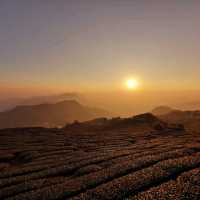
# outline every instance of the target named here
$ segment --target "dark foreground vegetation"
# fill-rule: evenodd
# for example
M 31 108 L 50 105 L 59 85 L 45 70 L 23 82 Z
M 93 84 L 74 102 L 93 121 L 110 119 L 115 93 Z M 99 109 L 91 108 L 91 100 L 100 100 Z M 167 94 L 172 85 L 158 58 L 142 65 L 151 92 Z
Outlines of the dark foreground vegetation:
M 96 200 L 113 199 L 142 200 L 187 199 L 196 200 L 200 199 L 200 134 L 187 131 L 182 125 L 170 125 L 159 120 L 151 114 L 144 114 L 134 118 L 124 119 L 117 118 L 112 120 L 100 119 L 84 123 L 76 123 L 69 125 L 62 129 L 29 128 L 5 129 L 0 131 L 0 199 L 13 200 L 36 200 L 55 199 L 59 200 L 72 199 L 85 199 Z

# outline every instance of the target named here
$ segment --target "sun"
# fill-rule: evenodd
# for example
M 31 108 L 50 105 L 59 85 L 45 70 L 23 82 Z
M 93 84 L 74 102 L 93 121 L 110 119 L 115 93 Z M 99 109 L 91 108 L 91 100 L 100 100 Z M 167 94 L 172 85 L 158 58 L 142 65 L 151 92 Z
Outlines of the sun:
M 134 79 L 127 79 L 126 82 L 126 88 L 130 90 L 137 89 L 139 87 L 139 83 L 138 80 Z

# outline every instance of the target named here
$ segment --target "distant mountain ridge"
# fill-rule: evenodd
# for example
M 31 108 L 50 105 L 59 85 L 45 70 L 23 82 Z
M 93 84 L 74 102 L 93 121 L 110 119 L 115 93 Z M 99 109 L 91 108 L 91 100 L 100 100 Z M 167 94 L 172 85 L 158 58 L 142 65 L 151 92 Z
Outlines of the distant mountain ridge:
M 38 96 L 26 99 L 21 102 L 22 105 L 32 105 L 48 103 L 55 103 L 68 100 L 74 100 L 80 102 L 84 103 L 83 102 L 83 98 L 80 94 L 71 92 L 72 93 L 68 92 L 70 93 L 64 93 L 55 95 L 45 96 Z
M 0 113 L 0 128 L 4 128 L 27 127 L 33 127 L 38 126 L 47 127 L 62 126 L 68 123 L 72 122 L 76 120 L 80 121 L 84 121 L 99 117 L 105 117 L 110 116 L 108 112 L 101 109 L 87 107 L 80 104 L 74 100 L 66 100 L 56 103 L 47 103 L 35 105 L 23 105 L 17 106 L 13 109 Z
M 53 95 L 37 96 L 35 96 L 27 98 L 14 98 L 2 100 L 0 100 L 0 112 L 5 111 L 9 110 L 7 109 L 12 109 L 18 105 L 35 105 L 39 104 L 56 103 L 61 101 L 70 100 L 75 100 L 79 102 L 84 103 L 85 101 L 83 96 L 78 93 L 72 92 L 57 94 Z

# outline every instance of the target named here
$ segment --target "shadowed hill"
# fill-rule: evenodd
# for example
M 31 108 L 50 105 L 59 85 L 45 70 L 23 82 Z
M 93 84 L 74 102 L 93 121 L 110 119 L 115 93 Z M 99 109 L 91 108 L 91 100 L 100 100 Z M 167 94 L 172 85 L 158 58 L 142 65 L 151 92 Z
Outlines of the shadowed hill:
M 142 133 L 146 133 L 147 131 L 152 132 L 163 132 L 171 130 L 178 131 L 184 131 L 184 126 L 180 124 L 170 124 L 166 122 L 163 121 L 152 114 L 150 113 L 146 113 L 138 115 L 128 118 L 122 118 L 118 117 L 110 119 L 104 118 L 99 118 L 81 123 L 77 122 L 75 122 L 71 124 L 67 124 L 64 128 L 65 129 L 69 129 L 82 132 L 81 131 L 85 130 L 90 131 L 120 131 L 118 130 L 127 131 L 137 131 L 138 134 Z
M 76 101 L 72 100 L 68 100 L 53 104 L 44 104 L 29 106 L 28 105 L 24 106 L 18 106 L 13 109 L 9 111 L 1 112 L 0 115 L 0 128 L 7 128 L 22 127 L 41 126 L 45 127 L 62 126 L 67 122 L 72 122 L 75 120 L 83 121 L 92 119 L 97 117 L 101 117 L 108 116 L 108 112 L 105 111 L 100 109 L 87 107 L 80 104 Z

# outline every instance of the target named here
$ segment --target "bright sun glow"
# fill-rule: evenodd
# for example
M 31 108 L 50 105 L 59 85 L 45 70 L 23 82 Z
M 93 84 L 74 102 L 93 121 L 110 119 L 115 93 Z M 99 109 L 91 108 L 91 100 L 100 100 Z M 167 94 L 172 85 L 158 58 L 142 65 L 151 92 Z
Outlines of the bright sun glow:
M 126 87 L 131 90 L 136 89 L 139 87 L 139 82 L 135 79 L 130 79 L 126 80 Z

